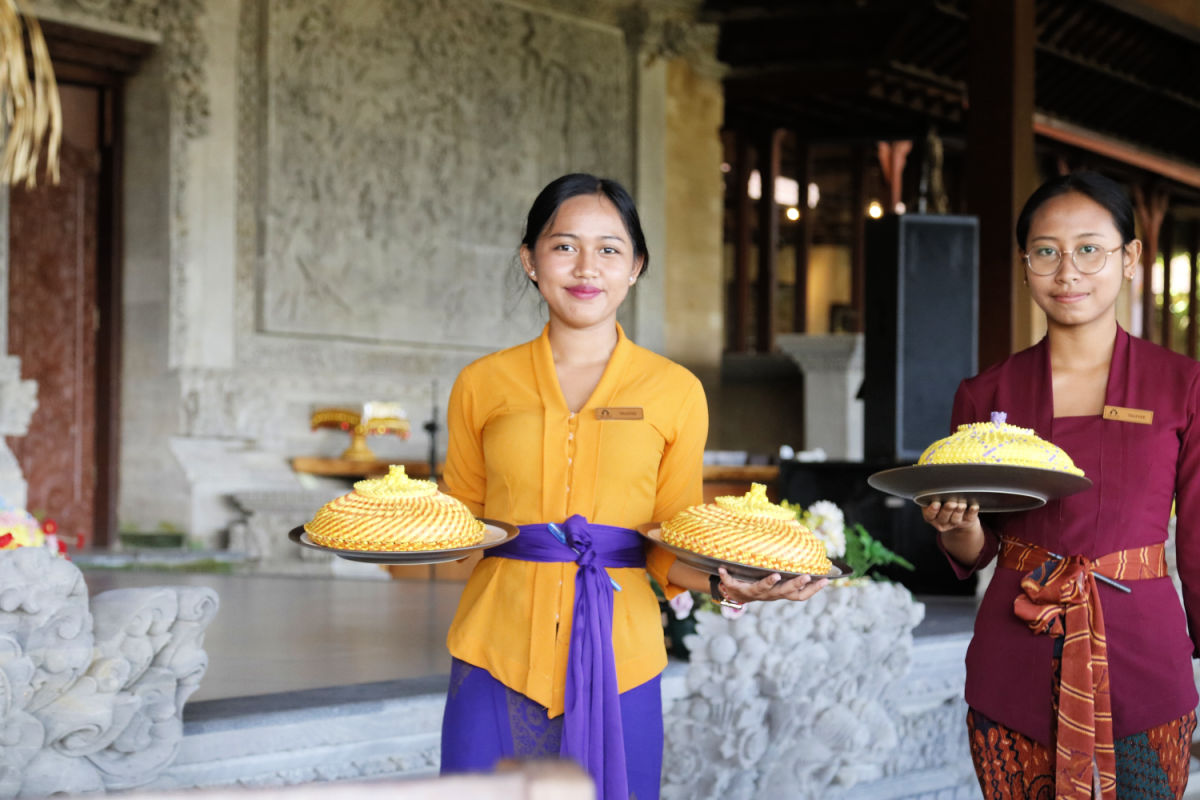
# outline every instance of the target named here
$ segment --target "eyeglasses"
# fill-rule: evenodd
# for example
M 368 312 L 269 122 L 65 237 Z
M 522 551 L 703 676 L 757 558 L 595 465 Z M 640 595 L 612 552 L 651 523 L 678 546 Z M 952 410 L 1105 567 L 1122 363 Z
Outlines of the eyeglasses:
M 1073 264 L 1081 274 L 1095 274 L 1103 269 L 1109 256 L 1123 249 L 1125 245 L 1106 251 L 1094 244 L 1084 244 L 1070 251 Z M 1048 276 L 1055 274 L 1060 268 L 1064 254 L 1061 250 L 1048 246 L 1040 246 L 1024 253 L 1024 260 L 1029 270 L 1035 275 Z

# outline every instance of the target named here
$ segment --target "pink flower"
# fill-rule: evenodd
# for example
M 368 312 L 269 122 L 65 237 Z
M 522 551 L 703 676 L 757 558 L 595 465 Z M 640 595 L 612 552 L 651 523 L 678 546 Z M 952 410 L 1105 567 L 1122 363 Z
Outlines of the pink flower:
M 694 605 L 694 600 L 690 591 L 683 591 L 667 602 L 674 612 L 676 619 L 681 620 L 686 618 L 692 612 Z
M 720 605 L 720 613 L 724 618 L 733 620 L 738 618 L 747 612 L 745 605 L 735 607 L 724 605 Z

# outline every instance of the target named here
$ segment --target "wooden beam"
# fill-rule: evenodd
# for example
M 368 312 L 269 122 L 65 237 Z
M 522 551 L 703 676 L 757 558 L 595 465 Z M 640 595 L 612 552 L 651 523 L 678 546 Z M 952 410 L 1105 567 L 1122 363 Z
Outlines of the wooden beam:
M 1135 145 L 1117 140 L 1089 130 L 1057 120 L 1040 113 L 1034 115 L 1033 125 L 1035 133 L 1148 171 L 1195 188 L 1200 188 L 1200 167 L 1142 151 Z
M 781 147 L 784 130 L 774 129 L 764 134 L 760 147 L 759 169 L 761 181 L 761 195 L 758 202 L 758 260 L 755 349 L 762 354 L 772 352 L 774 345 L 775 306 L 778 279 L 779 212 L 774 197 L 775 183 L 781 172 Z
M 1188 316 L 1187 335 L 1187 355 L 1195 360 L 1198 356 L 1198 341 L 1200 341 L 1200 331 L 1198 331 L 1198 322 L 1200 322 L 1200 311 L 1197 307 L 1197 272 L 1200 268 L 1200 220 L 1193 220 L 1191 227 L 1191 238 L 1189 258 L 1188 301 L 1187 312 Z
M 853 313 L 852 330 L 856 332 L 864 331 L 863 319 L 865 312 L 865 258 L 866 214 L 868 201 L 865 176 L 867 153 L 865 146 L 853 145 L 852 152 L 851 178 L 852 182 L 852 205 L 850 218 L 851 232 L 851 294 L 850 303 Z
M 1171 266 L 1171 257 L 1173 249 L 1174 235 L 1174 215 L 1168 214 L 1164 217 L 1160 238 L 1160 248 L 1164 260 L 1163 283 L 1163 298 L 1160 331 L 1160 344 L 1167 349 L 1172 349 L 1173 319 L 1170 306 Z
M 1161 187 L 1155 187 L 1148 192 L 1139 185 L 1134 185 L 1133 190 L 1134 208 L 1143 244 L 1142 257 L 1142 283 L 1141 312 L 1142 316 L 1137 334 L 1148 340 L 1152 340 L 1153 294 L 1151 279 L 1154 263 L 1158 252 L 1160 231 L 1168 204 L 1168 196 Z
M 807 141 L 797 141 L 795 158 L 796 162 L 795 175 L 799 188 L 798 208 L 801 214 L 795 242 L 795 281 L 793 299 L 793 320 L 792 331 L 800 333 L 807 333 L 808 323 L 807 311 L 809 267 L 816 209 L 809 208 L 807 200 L 809 184 L 812 180 L 812 166 L 811 147 Z
M 1029 342 L 1031 331 L 1014 324 L 1014 298 L 1019 288 L 1018 253 L 1013 233 L 1020 208 L 1035 187 L 1037 178 L 1033 136 L 1035 17 L 1033 0 L 976 0 L 969 5 L 967 151 L 970 155 L 966 171 L 968 212 L 979 217 L 979 369 L 994 364 Z
M 748 135 L 742 131 L 735 131 L 735 162 L 733 166 L 734 218 L 734 265 L 732 311 L 729 327 L 729 348 L 731 352 L 745 352 L 747 348 L 747 337 L 749 308 L 750 256 L 752 247 L 751 226 L 751 203 L 748 191 L 750 174 L 752 170 L 754 153 Z

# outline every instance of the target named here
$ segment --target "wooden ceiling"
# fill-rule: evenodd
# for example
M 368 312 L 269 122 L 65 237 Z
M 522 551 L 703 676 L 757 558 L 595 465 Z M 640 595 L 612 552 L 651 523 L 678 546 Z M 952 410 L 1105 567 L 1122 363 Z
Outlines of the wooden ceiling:
M 968 18 L 971 0 L 705 0 L 702 16 L 720 27 L 718 59 L 731 67 L 725 81 L 726 117 L 729 128 L 783 127 L 812 142 L 920 138 L 934 125 L 944 137 L 965 137 L 969 49 Z M 1043 117 L 1133 145 L 1141 150 L 1193 166 L 1200 166 L 1200 34 L 1163 27 L 1098 0 L 1035 0 L 1035 111 Z

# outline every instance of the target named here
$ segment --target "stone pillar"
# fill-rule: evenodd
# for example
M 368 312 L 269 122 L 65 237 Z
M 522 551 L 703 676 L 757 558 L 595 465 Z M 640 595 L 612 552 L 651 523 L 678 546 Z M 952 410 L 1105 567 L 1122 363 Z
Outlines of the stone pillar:
M 805 449 L 823 448 L 830 460 L 862 461 L 863 457 L 863 403 L 857 396 L 864 377 L 864 343 L 862 334 L 827 334 L 823 335 L 779 334 L 776 338 L 777 347 L 799 364 L 804 376 Z
M 633 95 L 632 138 L 634 193 L 652 261 L 650 269 L 639 281 L 620 317 L 634 339 L 642 346 L 670 356 L 670 304 L 684 302 L 679 293 L 668 291 L 670 265 L 667 255 L 670 226 L 680 220 L 680 210 L 668 202 L 669 186 L 681 173 L 677 148 L 678 130 L 672 131 L 672 111 L 677 112 L 678 99 L 669 93 L 673 62 L 684 61 L 700 76 L 710 78 L 723 74 L 715 59 L 717 26 L 697 24 L 692 14 L 666 3 L 630 3 L 618 17 L 628 46 Z M 723 188 L 719 179 L 720 151 L 717 145 L 711 186 L 718 202 L 723 204 Z M 719 142 L 719 121 L 707 130 L 708 119 L 697 119 L 694 137 L 709 136 Z M 690 198 L 704 214 L 709 197 Z M 715 271 L 719 276 L 720 248 L 713 252 Z

